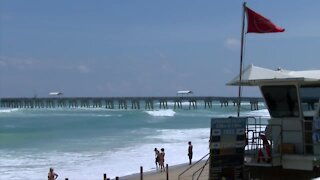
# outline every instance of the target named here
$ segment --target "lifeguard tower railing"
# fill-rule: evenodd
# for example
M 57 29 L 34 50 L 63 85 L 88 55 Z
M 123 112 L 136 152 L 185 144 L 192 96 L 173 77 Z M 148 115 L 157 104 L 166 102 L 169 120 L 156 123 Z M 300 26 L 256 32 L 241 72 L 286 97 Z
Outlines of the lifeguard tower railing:
M 282 143 L 282 129 L 281 125 L 272 125 L 268 124 L 268 117 L 247 117 L 246 131 L 246 135 L 245 158 L 245 165 L 252 166 L 281 166 L 281 150 L 278 146 Z M 269 144 L 270 156 L 272 157 L 258 157 L 262 155 L 265 156 L 269 156 L 263 144 L 262 135 L 266 138 Z

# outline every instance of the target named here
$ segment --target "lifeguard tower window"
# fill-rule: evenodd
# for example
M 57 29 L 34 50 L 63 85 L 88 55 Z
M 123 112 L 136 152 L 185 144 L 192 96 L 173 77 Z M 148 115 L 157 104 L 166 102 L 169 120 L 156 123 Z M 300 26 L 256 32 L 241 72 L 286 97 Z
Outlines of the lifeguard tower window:
M 266 101 L 271 117 L 279 118 L 280 117 L 299 117 L 299 106 L 298 102 L 297 89 L 295 86 L 291 85 L 285 85 L 281 86 L 262 86 L 261 89 L 263 95 Z
M 300 94 L 302 106 L 303 112 L 305 112 L 307 115 L 309 111 L 311 114 L 309 115 L 313 116 L 315 111 L 317 109 L 318 109 L 320 97 L 320 85 L 314 86 L 314 85 L 312 86 L 301 86 L 300 89 Z

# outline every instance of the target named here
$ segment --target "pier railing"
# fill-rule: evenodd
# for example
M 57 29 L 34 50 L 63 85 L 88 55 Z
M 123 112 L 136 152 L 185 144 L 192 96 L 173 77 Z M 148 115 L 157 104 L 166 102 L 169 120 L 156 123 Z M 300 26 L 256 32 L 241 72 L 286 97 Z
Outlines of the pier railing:
M 226 97 L 204 96 L 188 96 L 180 97 L 176 96 L 170 97 L 63 97 L 41 97 L 27 98 L 23 97 L 15 98 L 0 98 L 0 107 L 5 108 L 80 108 L 102 108 L 113 109 L 117 108 L 120 109 L 139 109 L 144 106 L 144 109 L 157 109 L 156 105 L 160 109 L 170 109 L 168 108 L 181 109 L 185 108 L 192 109 L 197 109 L 200 103 L 206 108 L 212 108 L 214 102 L 219 103 L 221 107 L 228 107 L 229 103 L 236 107 L 239 98 L 235 97 Z M 259 103 L 264 102 L 262 98 L 258 97 L 242 97 L 242 103 L 245 102 L 250 103 L 252 110 L 257 110 L 259 107 Z

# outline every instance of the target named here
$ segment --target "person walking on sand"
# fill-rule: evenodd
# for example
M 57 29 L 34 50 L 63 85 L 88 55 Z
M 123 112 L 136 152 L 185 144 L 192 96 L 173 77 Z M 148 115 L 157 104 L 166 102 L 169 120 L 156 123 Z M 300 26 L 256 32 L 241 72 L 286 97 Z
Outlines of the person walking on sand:
M 54 172 L 53 168 L 50 168 L 48 174 L 48 180 L 54 180 L 58 178 L 58 174 Z
M 159 154 L 159 162 L 161 173 L 163 169 L 164 172 L 165 171 L 164 164 L 165 158 L 164 160 L 165 155 L 164 148 L 161 148 L 161 152 Z
M 193 144 L 192 146 L 191 141 L 189 141 L 188 144 L 189 144 L 188 149 L 189 165 L 191 165 L 192 161 L 193 151 Z
M 155 153 L 155 159 L 156 169 L 158 169 L 158 164 L 160 167 L 159 160 L 159 155 L 160 153 L 158 149 L 157 151 L 157 148 L 154 149 Z

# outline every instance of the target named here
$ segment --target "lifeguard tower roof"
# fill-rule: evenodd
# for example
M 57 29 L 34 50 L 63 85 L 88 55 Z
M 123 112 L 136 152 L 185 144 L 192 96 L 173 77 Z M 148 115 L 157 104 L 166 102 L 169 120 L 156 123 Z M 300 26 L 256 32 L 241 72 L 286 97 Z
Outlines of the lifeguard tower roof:
M 316 83 L 320 83 L 320 70 L 295 71 L 284 70 L 284 69 L 279 68 L 275 70 L 268 69 L 259 67 L 253 65 L 249 65 L 242 71 L 241 85 L 248 86 L 257 86 L 268 83 L 272 81 L 273 83 L 277 81 L 278 83 L 285 82 L 293 81 L 298 82 L 304 82 L 306 83 L 311 82 Z M 234 79 L 227 83 L 227 85 L 239 85 L 239 75 L 234 78 Z

